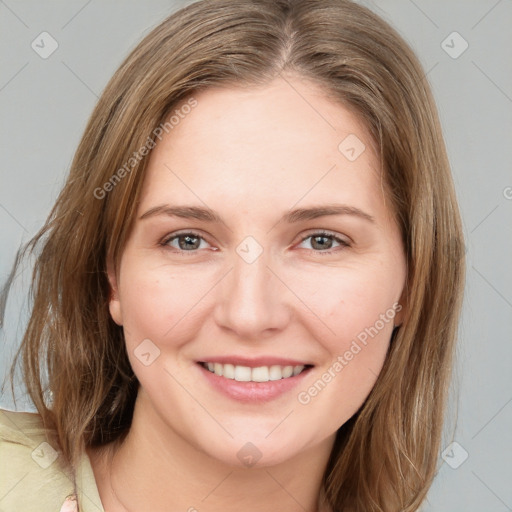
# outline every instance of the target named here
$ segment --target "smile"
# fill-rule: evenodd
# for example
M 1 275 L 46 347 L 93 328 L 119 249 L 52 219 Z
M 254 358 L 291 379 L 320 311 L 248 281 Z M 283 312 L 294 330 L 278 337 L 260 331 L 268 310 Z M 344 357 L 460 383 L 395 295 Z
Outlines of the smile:
M 207 370 L 216 375 L 222 377 L 240 382 L 263 382 L 276 381 L 296 376 L 303 372 L 309 365 L 288 365 L 284 366 L 280 365 L 263 366 L 253 367 L 215 362 L 201 362 L 200 364 Z

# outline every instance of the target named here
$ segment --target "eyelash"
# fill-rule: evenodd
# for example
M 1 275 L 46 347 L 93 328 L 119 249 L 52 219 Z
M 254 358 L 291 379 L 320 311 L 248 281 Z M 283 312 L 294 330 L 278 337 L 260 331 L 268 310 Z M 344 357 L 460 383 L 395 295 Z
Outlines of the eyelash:
M 313 250 L 314 254 L 325 255 L 329 255 L 339 251 L 345 248 L 350 247 L 350 245 L 347 241 L 342 239 L 334 234 L 326 231 L 320 230 L 322 231 L 311 233 L 301 239 L 301 243 L 310 238 L 313 238 L 321 236 L 325 237 L 330 238 L 340 244 L 339 248 L 332 249 L 320 251 L 321 250 Z
M 299 243 L 303 243 L 307 239 L 321 236 L 330 238 L 340 244 L 341 248 L 325 250 L 316 250 L 310 249 L 315 253 L 321 255 L 329 255 L 350 246 L 350 243 L 340 238 L 333 233 L 321 230 L 321 231 L 311 233 L 301 239 Z M 159 244 L 164 248 L 168 248 L 170 242 L 182 236 L 191 235 L 202 240 L 207 241 L 203 236 L 196 232 L 192 231 L 185 231 L 183 232 L 173 233 L 170 235 L 165 237 Z M 184 255 L 188 252 L 192 254 L 196 253 L 198 249 L 189 251 L 173 248 L 172 249 L 180 254 Z

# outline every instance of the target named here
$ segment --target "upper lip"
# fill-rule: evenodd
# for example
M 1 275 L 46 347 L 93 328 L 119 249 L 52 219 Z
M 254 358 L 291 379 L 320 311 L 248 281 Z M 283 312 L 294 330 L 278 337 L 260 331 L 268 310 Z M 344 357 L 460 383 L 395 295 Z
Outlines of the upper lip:
M 271 366 L 275 365 L 284 366 L 298 366 L 302 365 L 307 366 L 312 366 L 311 363 L 294 359 L 271 356 L 263 356 L 251 358 L 240 356 L 213 356 L 211 357 L 207 357 L 198 361 L 199 362 L 207 363 L 208 362 L 212 363 L 229 364 L 236 366 L 244 366 L 253 368 L 265 366 Z

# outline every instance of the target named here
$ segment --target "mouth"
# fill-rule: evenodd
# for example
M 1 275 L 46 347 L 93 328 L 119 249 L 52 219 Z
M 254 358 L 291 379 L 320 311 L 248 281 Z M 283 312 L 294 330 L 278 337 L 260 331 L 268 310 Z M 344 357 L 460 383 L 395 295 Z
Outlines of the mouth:
M 239 382 L 248 382 L 263 383 L 291 378 L 300 375 L 313 366 L 308 364 L 283 365 L 275 364 L 271 365 L 249 366 L 227 363 L 206 361 L 199 363 L 203 368 L 219 377 L 221 377 Z
M 209 357 L 201 361 L 196 361 L 196 367 L 199 371 L 198 378 L 202 380 L 212 389 L 231 400 L 248 404 L 262 404 L 276 399 L 288 397 L 292 399 L 290 393 L 300 385 L 315 366 L 304 361 L 272 357 L 247 358 L 242 356 Z

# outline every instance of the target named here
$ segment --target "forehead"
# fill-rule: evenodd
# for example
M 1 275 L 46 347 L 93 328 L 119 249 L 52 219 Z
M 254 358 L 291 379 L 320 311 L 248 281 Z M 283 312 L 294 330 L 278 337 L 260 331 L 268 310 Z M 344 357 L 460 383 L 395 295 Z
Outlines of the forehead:
M 179 199 L 217 201 L 218 205 L 265 206 L 261 201 L 274 201 L 282 203 L 283 209 L 298 201 L 337 200 L 349 200 L 357 192 L 360 202 L 369 207 L 381 190 L 380 173 L 372 141 L 362 121 L 342 104 L 327 96 L 321 88 L 304 80 L 280 78 L 265 86 L 245 88 L 237 87 L 207 89 L 193 94 L 196 104 L 194 108 L 180 111 L 180 105 L 176 105 L 173 127 L 151 152 L 140 207 L 146 207 L 148 202 L 166 202 Z

